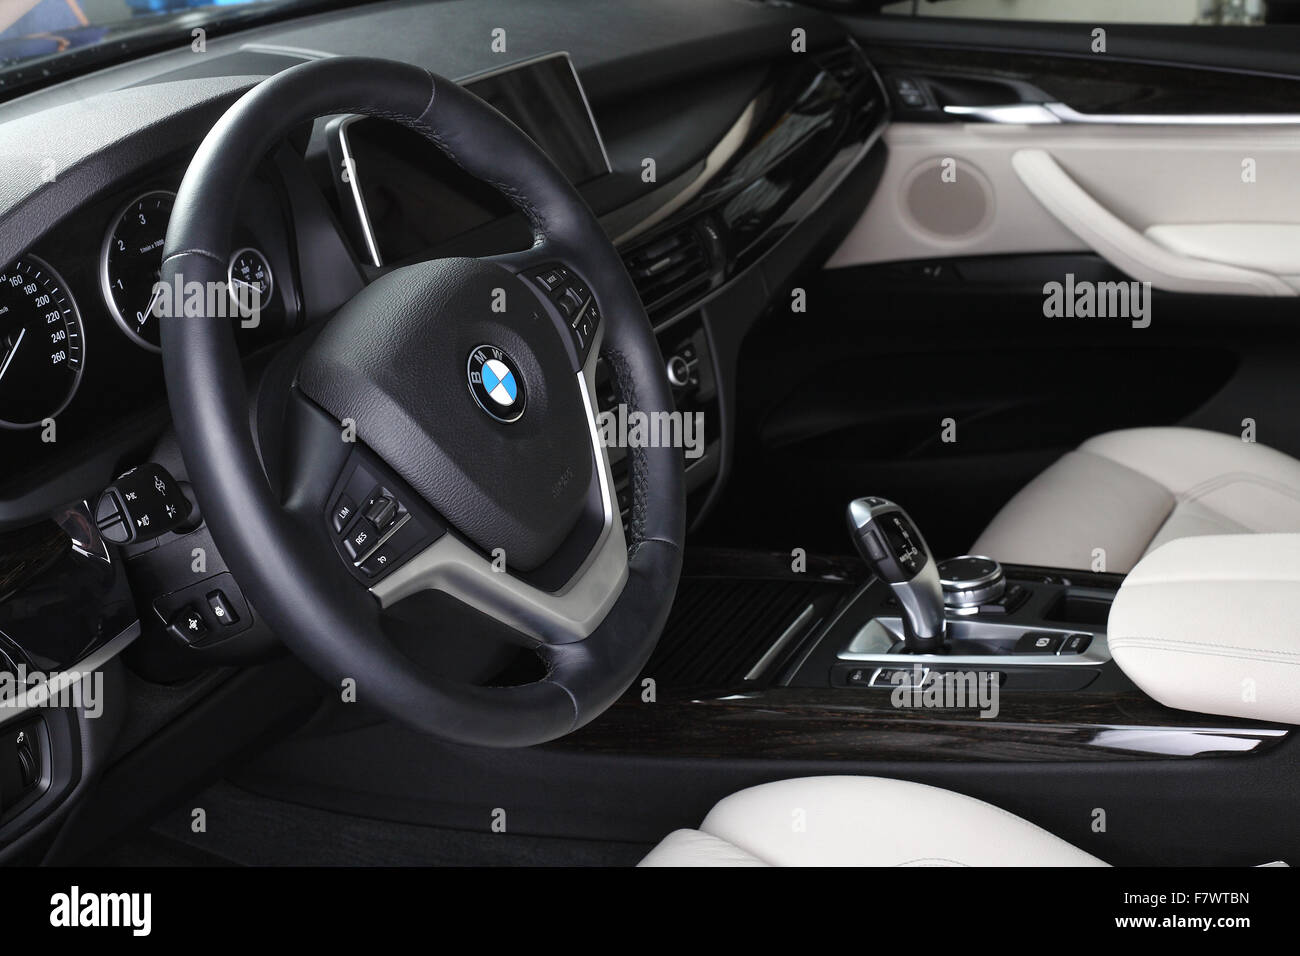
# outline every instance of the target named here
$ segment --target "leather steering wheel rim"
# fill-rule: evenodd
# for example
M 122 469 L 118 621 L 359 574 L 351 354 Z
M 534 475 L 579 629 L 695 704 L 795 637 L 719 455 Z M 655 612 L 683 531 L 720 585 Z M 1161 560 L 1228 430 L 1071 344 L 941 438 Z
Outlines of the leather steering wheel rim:
M 302 520 L 273 490 L 250 429 L 249 403 L 231 318 L 206 316 L 160 319 L 164 371 L 174 422 L 190 479 L 220 554 L 258 612 L 290 648 L 330 684 L 355 680 L 358 700 L 421 732 L 466 744 L 519 747 L 553 739 L 584 725 L 613 703 L 639 674 L 657 641 L 675 593 L 684 538 L 685 504 L 681 451 L 670 446 L 629 448 L 632 507 L 625 582 L 601 621 L 578 640 L 534 642 L 547 671 L 543 679 L 517 687 L 472 686 L 422 672 L 380 634 L 378 604 L 322 544 L 324 530 Z M 225 283 L 240 188 L 259 161 L 296 126 L 327 114 L 360 114 L 392 120 L 420 133 L 469 174 L 497 188 L 527 217 L 534 235 L 534 249 L 571 265 L 591 284 L 604 314 L 601 350 L 620 398 L 631 411 L 668 412 L 674 407 L 654 334 L 619 255 L 576 190 L 528 137 L 495 110 L 454 83 L 414 66 L 378 59 L 339 57 L 299 65 L 261 83 L 238 100 L 205 137 L 179 188 L 165 242 L 162 282 Z

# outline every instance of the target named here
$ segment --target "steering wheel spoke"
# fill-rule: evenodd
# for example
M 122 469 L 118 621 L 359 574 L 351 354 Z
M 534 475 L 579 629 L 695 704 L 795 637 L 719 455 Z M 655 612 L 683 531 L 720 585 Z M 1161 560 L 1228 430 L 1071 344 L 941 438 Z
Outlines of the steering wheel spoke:
M 616 501 L 609 459 L 597 426 L 594 387 L 595 351 L 577 377 L 589 426 L 594 473 L 591 491 L 593 523 L 599 522 L 594 542 L 587 546 L 577 530 L 554 560 L 577 566 L 557 587 L 540 586 L 535 575 L 516 575 L 509 565 L 510 548 L 504 543 L 487 557 L 452 533 L 438 538 L 371 588 L 385 608 L 421 590 L 438 590 L 457 598 L 539 643 L 569 644 L 587 638 L 602 621 L 623 590 L 628 574 L 627 546 Z M 575 550 L 586 547 L 584 552 L 575 556 Z

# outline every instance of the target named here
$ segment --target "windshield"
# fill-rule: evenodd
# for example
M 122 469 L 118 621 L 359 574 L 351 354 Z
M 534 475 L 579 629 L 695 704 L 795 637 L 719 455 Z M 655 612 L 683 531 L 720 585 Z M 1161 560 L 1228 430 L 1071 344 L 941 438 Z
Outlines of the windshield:
M 124 42 L 154 41 L 190 42 L 190 29 L 214 21 L 233 19 L 255 19 L 261 15 L 321 6 L 320 0 L 0 0 L 0 72 L 10 72 L 40 60 L 47 75 L 63 72 L 63 64 L 91 60 Z

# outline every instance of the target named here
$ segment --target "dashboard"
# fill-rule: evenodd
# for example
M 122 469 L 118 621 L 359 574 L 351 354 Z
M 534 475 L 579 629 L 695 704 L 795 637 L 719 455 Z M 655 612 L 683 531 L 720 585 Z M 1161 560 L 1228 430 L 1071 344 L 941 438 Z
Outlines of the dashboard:
M 591 92 L 573 54 L 553 49 L 473 73 L 463 81 L 530 132 L 581 191 L 619 247 L 656 327 L 680 403 L 706 415 L 709 449 L 688 462 L 691 487 L 706 490 L 725 473 L 727 372 L 715 366 L 702 309 L 747 273 L 767 286 L 774 277 L 759 274 L 776 262 L 787 273 L 799 262 L 768 254 L 783 244 L 805 258 L 809 250 L 783 240 L 802 227 L 876 142 L 888 107 L 877 77 L 860 50 L 840 38 L 805 56 L 755 62 L 708 79 L 706 97 L 694 80 L 612 99 Z M 156 281 L 170 203 L 203 131 L 254 79 L 238 73 L 281 70 L 318 54 L 295 49 L 247 44 L 206 64 L 235 75 L 195 78 L 187 67 L 105 96 L 138 100 L 111 141 L 78 165 L 96 171 L 88 189 L 33 179 L 32 194 L 73 202 L 44 236 L 21 244 L 0 286 L 0 455 L 11 464 L 0 477 L 0 531 L 85 495 L 146 455 L 168 421 L 158 348 Z M 473 180 L 417 133 L 386 121 L 347 115 L 321 118 L 266 158 L 237 204 L 240 220 L 228 276 L 230 289 L 253 289 L 269 297 L 255 327 L 238 329 L 241 351 L 252 357 L 326 316 L 364 284 L 367 271 L 437 256 L 487 255 L 525 247 L 531 238 L 522 216 L 490 187 Z
M 90 502 L 126 470 L 153 462 L 184 484 L 186 470 L 172 437 L 157 335 L 157 301 L 157 271 L 170 205 L 194 151 L 227 108 L 263 78 L 319 56 L 355 54 L 401 59 L 468 82 L 533 135 L 576 186 L 620 252 L 654 326 L 676 404 L 704 422 L 699 445 L 684 450 L 689 513 L 698 522 L 729 476 L 737 357 L 748 329 L 806 268 L 815 268 L 848 232 L 880 180 L 889 100 L 871 64 L 833 19 L 804 10 L 721 0 L 681 0 L 665 18 L 665 0 L 625 0 L 614 17 L 603 0 L 574 0 L 559 7 L 502 0 L 395 0 L 210 38 L 206 55 L 166 51 L 0 103 L 0 153 L 13 157 L 0 190 L 0 657 L 48 669 L 99 668 L 127 659 L 136 686 L 188 688 L 148 709 L 154 724 L 129 730 L 137 744 L 169 724 L 207 681 L 222 681 L 234 665 L 268 660 L 281 646 L 224 563 L 205 526 L 178 528 L 154 540 L 105 546 Z M 383 269 L 424 258 L 494 254 L 527 245 L 530 233 L 513 207 L 400 126 L 347 115 L 321 118 L 292 134 L 263 159 L 242 195 L 228 198 L 238 212 L 227 289 L 258 292 L 258 322 L 236 331 L 249 390 L 287 364 L 279 362 Z M 48 720 L 37 727 L 45 776 L 17 805 L 0 807 L 0 858 L 14 833 L 56 816 L 94 758 L 85 729 Z M 221 641 L 187 643 L 177 631 L 178 607 L 229 607 L 240 623 Z M 609 452 L 619 509 L 627 521 L 631 491 L 622 448 Z M 474 38 L 501 22 L 510 26 L 510 53 L 499 57 Z M 596 401 L 603 411 L 619 403 L 610 377 L 598 368 Z M 794 28 L 807 34 L 807 53 L 790 49 Z M 255 407 L 256 426 L 275 407 Z M 237 743 L 225 724 L 220 747 Z M 196 580 L 193 555 L 207 555 Z

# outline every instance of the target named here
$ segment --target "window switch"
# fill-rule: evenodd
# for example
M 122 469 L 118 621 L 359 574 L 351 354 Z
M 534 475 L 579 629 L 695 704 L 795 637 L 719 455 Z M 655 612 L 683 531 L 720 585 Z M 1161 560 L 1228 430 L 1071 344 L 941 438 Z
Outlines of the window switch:
M 239 617 L 233 606 L 222 591 L 217 590 L 207 594 L 206 598 L 213 615 L 222 626 L 228 626 L 238 623 Z

